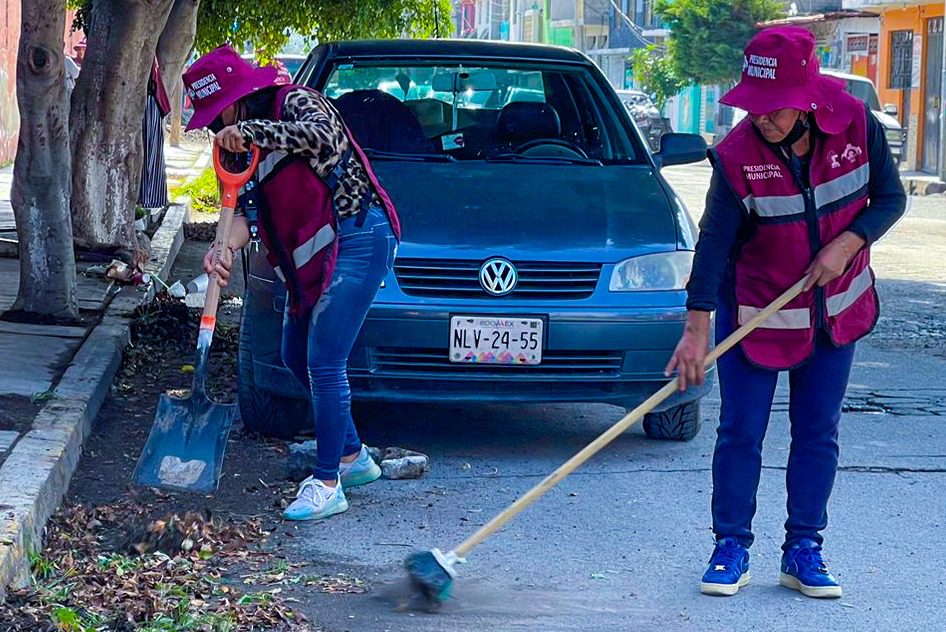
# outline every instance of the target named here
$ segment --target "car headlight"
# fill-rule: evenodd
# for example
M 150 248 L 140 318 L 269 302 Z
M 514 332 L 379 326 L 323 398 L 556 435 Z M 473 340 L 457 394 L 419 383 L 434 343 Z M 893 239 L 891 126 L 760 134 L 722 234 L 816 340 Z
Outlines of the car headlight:
M 610 280 L 609 289 L 614 292 L 629 291 L 683 290 L 688 280 L 692 266 L 694 254 L 692 251 L 675 251 L 641 256 L 628 259 L 616 264 Z
M 902 130 L 894 129 L 887 129 L 885 132 L 888 142 L 896 142 L 898 143 L 903 141 L 903 135 Z

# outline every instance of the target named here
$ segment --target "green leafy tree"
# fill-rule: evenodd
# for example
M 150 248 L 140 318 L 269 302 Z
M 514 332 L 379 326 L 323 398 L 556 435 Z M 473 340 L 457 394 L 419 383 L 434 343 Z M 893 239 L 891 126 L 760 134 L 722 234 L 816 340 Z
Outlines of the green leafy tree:
M 241 45 L 248 42 L 264 61 L 277 54 L 287 42 L 292 32 L 302 33 L 311 37 L 313 41 L 330 41 L 346 39 L 392 38 L 402 36 L 420 38 L 446 36 L 451 32 L 451 8 L 449 0 L 298 0 L 292 3 L 281 0 L 201 0 L 197 19 L 196 50 L 205 52 L 225 42 Z
M 776 0 L 657 0 L 655 10 L 669 26 L 671 31 L 668 50 L 675 72 L 686 81 L 697 84 L 727 84 L 736 81 L 741 73 L 744 47 L 757 31 L 756 24 L 782 16 L 782 5 Z
M 653 96 L 657 108 L 662 111 L 667 101 L 688 84 L 677 74 L 673 61 L 667 56 L 655 45 L 651 45 L 645 48 L 636 49 L 632 56 L 632 65 L 635 77 L 643 90 Z
M 175 110 L 180 104 L 180 74 L 192 51 L 205 52 L 228 41 L 238 48 L 250 43 L 258 52 L 257 57 L 264 62 L 277 55 L 294 31 L 321 41 L 352 38 L 425 37 L 449 34 L 451 13 L 450 0 L 69 0 L 70 5 L 79 9 L 77 23 L 88 35 L 88 52 L 71 101 L 70 132 L 73 157 L 71 213 L 76 243 L 91 248 L 117 247 L 125 251 L 139 251 L 133 223 L 141 169 L 141 120 L 149 71 L 156 54 Z

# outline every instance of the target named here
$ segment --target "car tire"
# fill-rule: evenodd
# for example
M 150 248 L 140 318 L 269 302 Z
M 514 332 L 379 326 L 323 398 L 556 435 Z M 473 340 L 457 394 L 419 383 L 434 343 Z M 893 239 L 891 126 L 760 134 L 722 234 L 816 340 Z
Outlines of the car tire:
M 238 358 L 238 399 L 240 415 L 245 431 L 267 437 L 287 440 L 305 434 L 312 434 L 314 428 L 310 402 L 282 396 L 267 391 L 257 386 L 254 379 L 251 337 L 251 327 L 244 311 L 241 322 Z
M 652 413 L 645 415 L 643 422 L 643 429 L 648 438 L 656 440 L 687 441 L 692 440 L 699 432 L 701 427 L 700 406 L 699 401 L 692 401 L 658 413 Z

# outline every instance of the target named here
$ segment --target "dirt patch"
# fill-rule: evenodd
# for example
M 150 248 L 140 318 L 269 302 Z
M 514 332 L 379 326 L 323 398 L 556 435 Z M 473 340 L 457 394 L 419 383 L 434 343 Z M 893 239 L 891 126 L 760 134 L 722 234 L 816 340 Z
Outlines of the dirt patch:
M 40 395 L 33 399 L 17 396 L 0 396 L 0 431 L 17 431 L 22 433 L 27 431 L 31 428 L 33 420 L 43 406 L 44 402 Z
M 212 243 L 216 236 L 217 224 L 217 216 L 201 213 L 195 213 L 194 221 L 184 224 L 184 235 L 187 240 L 191 240 Z

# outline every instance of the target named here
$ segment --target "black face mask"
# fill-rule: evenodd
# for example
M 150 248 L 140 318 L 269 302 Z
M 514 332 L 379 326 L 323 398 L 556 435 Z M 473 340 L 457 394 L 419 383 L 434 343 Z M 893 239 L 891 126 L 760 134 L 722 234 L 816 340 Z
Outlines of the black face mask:
M 781 147 L 790 152 L 793 145 L 804 136 L 805 133 L 809 131 L 810 126 L 807 120 L 807 117 L 803 120 L 800 113 L 792 129 L 788 134 L 779 144 Z
M 215 134 L 219 133 L 225 126 L 220 115 L 207 126 L 209 130 Z

